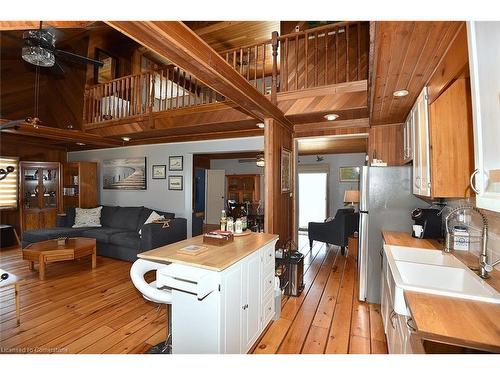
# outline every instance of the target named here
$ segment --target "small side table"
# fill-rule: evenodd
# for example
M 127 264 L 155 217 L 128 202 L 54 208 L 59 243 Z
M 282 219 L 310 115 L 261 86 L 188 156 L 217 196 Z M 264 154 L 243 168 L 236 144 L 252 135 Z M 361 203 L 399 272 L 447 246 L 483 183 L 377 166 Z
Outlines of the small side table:
M 353 257 L 355 261 L 357 261 L 358 255 L 358 242 L 359 238 L 354 236 L 355 235 L 352 235 L 348 237 L 348 248 L 349 252 Z
M 19 280 L 16 275 L 13 274 L 2 269 L 0 269 L 0 288 L 8 287 L 14 285 L 14 293 L 16 309 L 16 313 L 17 325 L 20 326 L 20 303 L 19 284 Z

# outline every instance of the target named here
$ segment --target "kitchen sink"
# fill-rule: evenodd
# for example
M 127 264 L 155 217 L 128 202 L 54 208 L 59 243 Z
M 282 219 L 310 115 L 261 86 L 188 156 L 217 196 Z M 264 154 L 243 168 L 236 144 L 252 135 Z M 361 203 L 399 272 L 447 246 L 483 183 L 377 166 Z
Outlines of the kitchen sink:
M 405 261 L 394 261 L 403 285 L 403 289 L 441 295 L 494 303 L 500 303 L 500 294 L 466 267 L 462 268 L 407 262 Z
M 403 295 L 405 290 L 465 299 L 500 304 L 500 294 L 464 264 L 451 254 L 440 251 L 388 245 L 384 245 L 388 266 L 386 277 L 389 285 L 393 284 L 391 295 L 395 312 L 402 315 L 409 315 Z
M 462 267 L 463 265 L 459 260 L 452 255 L 439 250 L 425 250 L 414 248 L 403 247 L 397 246 L 390 246 L 390 251 L 395 261 L 402 261 L 419 263 L 435 265 L 440 265 L 452 267 Z

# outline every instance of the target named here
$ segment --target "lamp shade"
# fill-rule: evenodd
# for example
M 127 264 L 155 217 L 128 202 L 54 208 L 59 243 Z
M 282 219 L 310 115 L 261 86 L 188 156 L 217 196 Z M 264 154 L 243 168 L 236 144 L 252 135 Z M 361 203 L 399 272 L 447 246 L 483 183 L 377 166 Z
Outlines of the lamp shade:
M 352 203 L 350 204 L 358 203 L 359 201 L 359 190 L 346 190 L 344 196 L 344 203 Z

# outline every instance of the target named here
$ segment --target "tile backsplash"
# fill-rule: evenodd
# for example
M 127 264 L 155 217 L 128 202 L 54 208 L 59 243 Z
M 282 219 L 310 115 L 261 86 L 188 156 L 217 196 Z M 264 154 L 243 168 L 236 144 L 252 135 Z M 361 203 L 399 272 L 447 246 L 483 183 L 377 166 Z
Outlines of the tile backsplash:
M 493 262 L 500 259 L 500 213 L 486 210 L 481 210 L 483 214 L 487 217 L 488 223 L 488 251 L 489 261 Z M 465 222 L 459 223 L 467 227 L 471 235 L 479 235 L 481 232 L 482 224 L 481 217 L 476 213 L 472 213 L 470 217 L 465 217 Z M 446 202 L 447 206 L 443 212 L 443 219 L 450 210 L 460 205 L 464 205 L 466 204 L 475 206 L 475 198 L 469 198 L 467 199 L 447 199 Z M 478 256 L 481 250 L 479 242 L 470 243 L 469 251 Z M 500 264 L 494 267 L 500 271 Z

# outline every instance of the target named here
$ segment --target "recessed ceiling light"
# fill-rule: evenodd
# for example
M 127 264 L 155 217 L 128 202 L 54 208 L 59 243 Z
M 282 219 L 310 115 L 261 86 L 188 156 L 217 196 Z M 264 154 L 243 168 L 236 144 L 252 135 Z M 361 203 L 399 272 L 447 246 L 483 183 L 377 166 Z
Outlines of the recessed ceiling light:
M 76 142 L 76 145 L 80 146 L 84 146 L 87 144 L 80 142 Z
M 129 137 L 123 136 L 125 137 L 121 137 L 121 139 L 125 142 L 127 142 L 131 140 L 131 138 Z
M 326 114 L 324 117 L 325 119 L 329 121 L 333 121 L 337 119 L 340 116 L 337 114 Z
M 407 90 L 403 89 L 399 90 L 397 90 L 393 92 L 393 96 L 396 97 L 402 97 L 407 96 L 409 92 Z
M 257 127 L 261 129 L 263 129 L 265 126 L 266 125 L 262 122 L 260 122 L 256 124 Z

